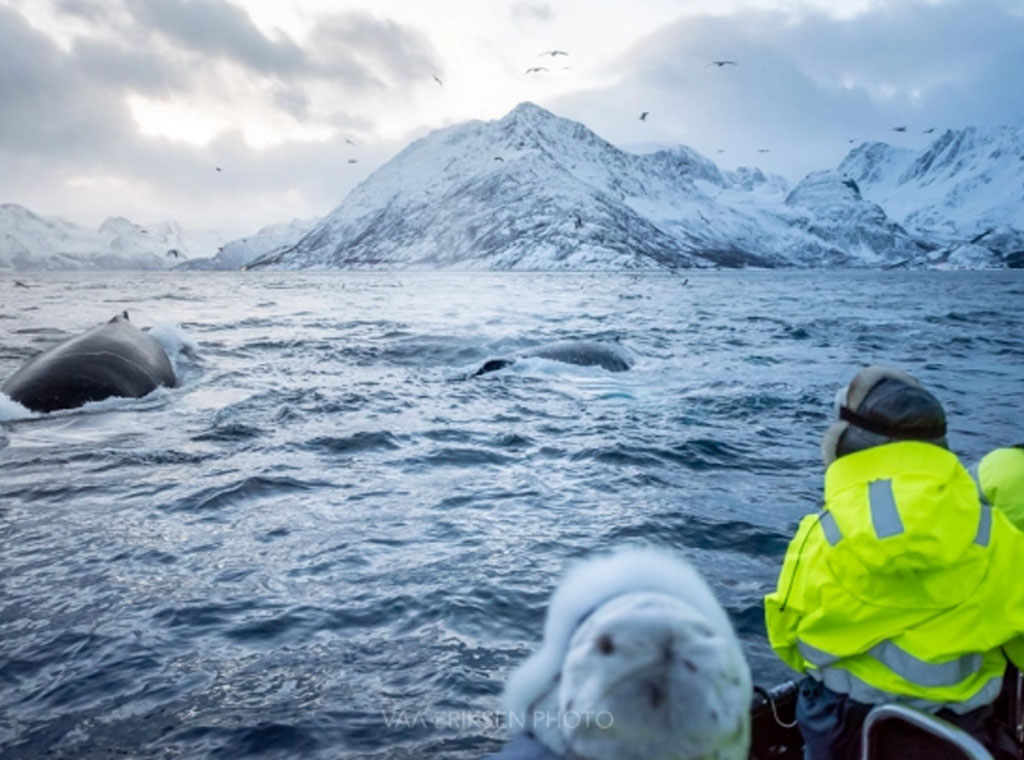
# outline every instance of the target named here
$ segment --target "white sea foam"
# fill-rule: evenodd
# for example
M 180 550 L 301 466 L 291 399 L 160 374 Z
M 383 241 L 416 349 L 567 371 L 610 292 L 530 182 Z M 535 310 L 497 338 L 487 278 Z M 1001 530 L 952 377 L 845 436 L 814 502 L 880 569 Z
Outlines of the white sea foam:
M 185 361 L 195 357 L 198 350 L 198 345 L 178 324 L 166 323 L 157 325 L 149 329 L 148 333 L 161 344 L 168 356 L 176 377 L 181 380 L 181 364 Z
M 26 419 L 35 417 L 37 414 L 0 392 L 0 422 Z

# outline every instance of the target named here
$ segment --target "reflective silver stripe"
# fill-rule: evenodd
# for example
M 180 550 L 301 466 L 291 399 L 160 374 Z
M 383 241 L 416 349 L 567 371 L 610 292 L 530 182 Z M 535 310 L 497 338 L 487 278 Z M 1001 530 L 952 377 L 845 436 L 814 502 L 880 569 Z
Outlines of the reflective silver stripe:
M 823 667 L 841 660 L 841 658 L 820 650 L 802 641 L 798 641 L 798 648 L 803 658 L 819 667 Z
M 974 542 L 984 547 L 989 544 L 992 522 L 992 512 L 991 507 L 987 504 L 982 504 L 980 511 L 979 527 Z
M 831 513 L 827 510 L 819 516 L 819 521 L 822 527 L 824 535 L 830 545 L 835 546 L 842 539 L 842 535 Z
M 916 685 L 927 687 L 945 687 L 957 685 L 981 670 L 984 661 L 982 653 L 966 654 L 956 659 L 942 663 L 932 663 L 921 660 L 902 649 L 890 641 L 883 641 L 866 652 L 867 654 L 879 661 L 902 678 Z
M 970 653 L 947 662 L 935 663 L 924 661 L 904 650 L 891 641 L 884 641 L 863 652 L 880 662 L 893 672 L 905 680 L 919 686 L 932 688 L 953 686 L 961 683 L 981 671 L 984 661 L 983 653 Z M 803 641 L 798 641 L 798 649 L 804 659 L 823 669 L 839 662 L 842 658 L 817 648 Z
M 808 670 L 809 675 L 820 681 L 833 692 L 849 695 L 853 700 L 870 705 L 894 702 L 904 703 L 924 711 L 933 712 L 946 708 L 958 713 L 964 713 L 993 702 L 997 698 L 1002 687 L 1002 675 L 995 675 L 976 693 L 965 701 L 955 702 L 936 701 L 889 693 L 878 689 L 865 683 L 847 670 L 829 667 L 819 670 Z
M 984 493 L 980 479 L 980 463 L 977 463 L 968 468 L 968 471 L 977 488 L 979 498 L 983 505 L 990 505 L 991 503 Z
M 882 539 L 902 533 L 904 529 L 892 489 L 892 479 L 873 481 L 869 485 L 869 501 L 873 526 L 877 537 Z

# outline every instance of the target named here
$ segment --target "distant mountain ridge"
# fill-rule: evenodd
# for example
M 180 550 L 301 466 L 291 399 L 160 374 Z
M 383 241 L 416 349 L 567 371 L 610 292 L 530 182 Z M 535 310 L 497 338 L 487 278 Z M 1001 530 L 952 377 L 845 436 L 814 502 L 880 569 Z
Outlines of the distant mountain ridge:
M 936 246 L 932 262 L 970 266 L 981 262 L 993 267 L 1001 261 L 1015 265 L 1024 261 L 1024 127 L 1004 127 L 988 128 L 968 127 L 957 131 L 947 130 L 921 152 L 902 150 L 878 143 L 860 145 L 843 160 L 838 168 L 859 183 L 866 198 L 880 205 L 901 224 Z
M 19 205 L 3 203 L 0 207 L 0 269 L 45 270 L 81 270 L 85 269 L 134 270 L 166 270 L 196 256 L 212 253 L 223 239 L 217 232 L 188 232 L 178 223 L 166 222 L 145 226 L 136 224 L 123 217 L 109 217 L 95 231 L 59 218 L 42 217 Z
M 724 170 L 687 146 L 638 156 L 616 148 L 579 123 L 560 118 L 531 103 L 523 103 L 497 122 L 472 121 L 437 131 L 413 143 L 370 176 L 302 238 L 255 259 L 250 268 L 628 269 L 725 266 L 792 267 L 1003 267 L 1018 248 L 1024 228 L 1014 196 L 1022 187 L 1000 186 L 995 203 L 985 179 L 995 178 L 996 169 L 985 170 L 983 153 L 996 142 L 1000 147 L 991 164 L 1010 155 L 1020 135 L 1012 129 L 949 131 L 922 153 L 869 143 L 854 150 L 837 170 L 812 173 L 795 186 L 755 169 Z M 985 242 L 977 241 L 977 221 L 998 224 Z M 949 213 L 953 208 L 972 209 L 987 205 L 981 218 Z M 936 196 L 933 186 L 941 174 L 954 195 Z M 921 205 L 913 207 L 913 191 L 920 192 Z M 1024 171 L 1023 160 L 1007 176 Z
M 58 219 L 43 219 L 18 206 L 0 206 L 0 268 L 44 268 L 600 270 L 729 267 L 999 268 L 1024 265 L 1024 128 L 968 128 L 943 133 L 921 152 L 866 142 L 850 152 L 837 169 L 812 173 L 796 184 L 753 168 L 723 171 L 712 160 L 685 146 L 643 154 L 624 152 L 581 125 L 526 102 L 497 121 L 471 121 L 437 130 L 412 143 L 359 184 L 332 212 L 317 221 L 295 221 L 267 226 L 254 235 L 227 243 L 190 235 L 176 225 L 144 228 L 121 218 L 109 219 L 96 233 Z
M 294 219 L 290 221 L 266 226 L 253 235 L 231 241 L 219 247 L 216 254 L 209 258 L 193 259 L 177 266 L 181 270 L 235 270 L 240 269 L 259 257 L 268 252 L 297 241 L 316 224 L 317 219 Z

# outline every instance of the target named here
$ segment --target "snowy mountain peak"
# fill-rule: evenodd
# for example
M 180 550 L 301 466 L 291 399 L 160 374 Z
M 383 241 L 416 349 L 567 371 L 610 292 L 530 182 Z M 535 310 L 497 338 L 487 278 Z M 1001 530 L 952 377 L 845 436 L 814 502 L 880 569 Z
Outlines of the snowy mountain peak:
M 988 128 L 968 127 L 958 131 L 947 130 L 932 143 L 904 172 L 899 179 L 901 184 L 917 179 L 949 179 L 956 175 L 978 170 L 985 171 L 993 162 L 1001 160 L 1019 163 L 1024 160 L 1024 131 L 1013 128 Z
M 858 204 L 862 199 L 859 186 L 854 179 L 841 171 L 820 171 L 808 174 L 786 198 L 786 205 L 811 205 L 819 208 L 824 204 L 835 206 L 846 206 Z
M 888 215 L 935 244 L 942 253 L 966 243 L 977 245 L 975 241 L 993 232 L 999 232 L 998 240 L 990 240 L 988 263 L 1000 263 L 1003 256 L 1024 249 L 1024 127 L 969 127 L 958 130 L 946 130 L 922 151 L 895 148 L 882 144 L 865 144 L 852 151 L 838 167 L 858 182 L 865 198 L 883 207 Z
M 532 102 L 526 101 L 519 104 L 503 117 L 498 123 L 503 126 L 516 123 L 534 124 L 540 121 L 555 120 L 559 120 L 554 114 Z
M 0 269 L 54 269 L 67 270 L 90 269 L 166 269 L 174 266 L 188 257 L 212 253 L 223 238 L 215 232 L 185 233 L 179 224 L 173 222 L 157 224 L 147 227 L 138 225 L 121 216 L 108 217 L 95 231 L 55 217 L 42 217 L 19 205 L 0 204 Z
M 779 267 L 880 266 L 999 267 L 1024 263 L 1024 131 L 1020 128 L 969 128 L 941 133 L 923 152 L 867 142 L 852 150 L 837 170 L 811 173 L 793 188 L 786 180 L 749 167 L 724 172 L 711 160 L 685 145 L 636 155 L 614 146 L 583 125 L 525 101 L 496 121 L 471 121 L 437 130 L 411 143 L 357 186 L 333 211 L 318 221 L 275 225 L 218 249 L 215 257 L 196 261 L 191 268 L 275 268 L 633 269 L 729 266 Z M 174 222 L 141 227 L 122 217 L 111 217 L 94 232 L 8 204 L 0 206 L 0 268 L 163 268 L 180 266 L 186 258 L 215 253 L 217 242 L 198 242 Z
M 113 217 L 109 217 L 103 221 L 98 230 L 99 233 L 110 238 L 123 237 L 139 237 L 146 234 L 145 228 L 139 226 L 122 216 L 117 216 Z
M 751 168 L 725 174 L 711 160 L 684 146 L 643 155 L 627 153 L 602 139 L 585 126 L 526 102 L 495 122 L 473 121 L 439 130 L 414 142 L 361 183 L 339 206 L 294 244 L 276 249 L 250 264 L 254 268 L 419 267 L 477 269 L 588 269 L 723 266 L 809 266 L 875 264 L 890 258 L 903 262 L 921 257 L 921 249 L 877 207 L 861 200 L 856 182 L 835 172 L 811 177 L 786 202 L 787 182 Z M 882 249 L 896 246 L 900 253 L 887 255 Z

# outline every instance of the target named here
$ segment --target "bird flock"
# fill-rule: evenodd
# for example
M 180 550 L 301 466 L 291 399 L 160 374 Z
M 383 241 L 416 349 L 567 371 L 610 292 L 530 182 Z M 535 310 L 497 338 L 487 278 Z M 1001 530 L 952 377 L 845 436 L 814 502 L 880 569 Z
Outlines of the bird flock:
M 738 67 L 740 62 L 730 59 L 715 59 L 705 64 L 705 69 L 713 67 L 721 70 L 727 67 Z M 569 53 L 561 49 L 553 48 L 539 53 L 538 56 L 549 58 L 553 61 L 560 57 L 569 57 Z M 525 68 L 524 75 L 529 76 L 537 76 L 550 70 L 549 66 L 533 65 Z M 639 113 L 638 120 L 647 124 L 651 111 L 644 110 Z M 892 132 L 906 133 L 909 127 L 905 125 L 892 126 Z M 432 78 L 438 87 L 444 87 L 444 82 L 438 74 L 433 73 Z M 763 147 L 756 149 L 757 153 L 765 154 L 770 153 L 771 149 Z M 922 134 L 932 134 L 937 128 L 930 127 L 922 131 Z M 358 164 L 358 158 L 348 158 L 348 164 Z M 344 138 L 345 143 L 354 146 L 354 142 L 349 138 Z M 504 158 L 496 155 L 493 160 L 503 162 Z M 559 68 L 563 70 L 571 69 L 572 65 L 566 65 Z M 850 137 L 848 143 L 853 144 L 858 140 Z M 716 153 L 721 154 L 727 151 L 720 147 Z M 221 166 L 215 166 L 216 173 L 222 172 Z

